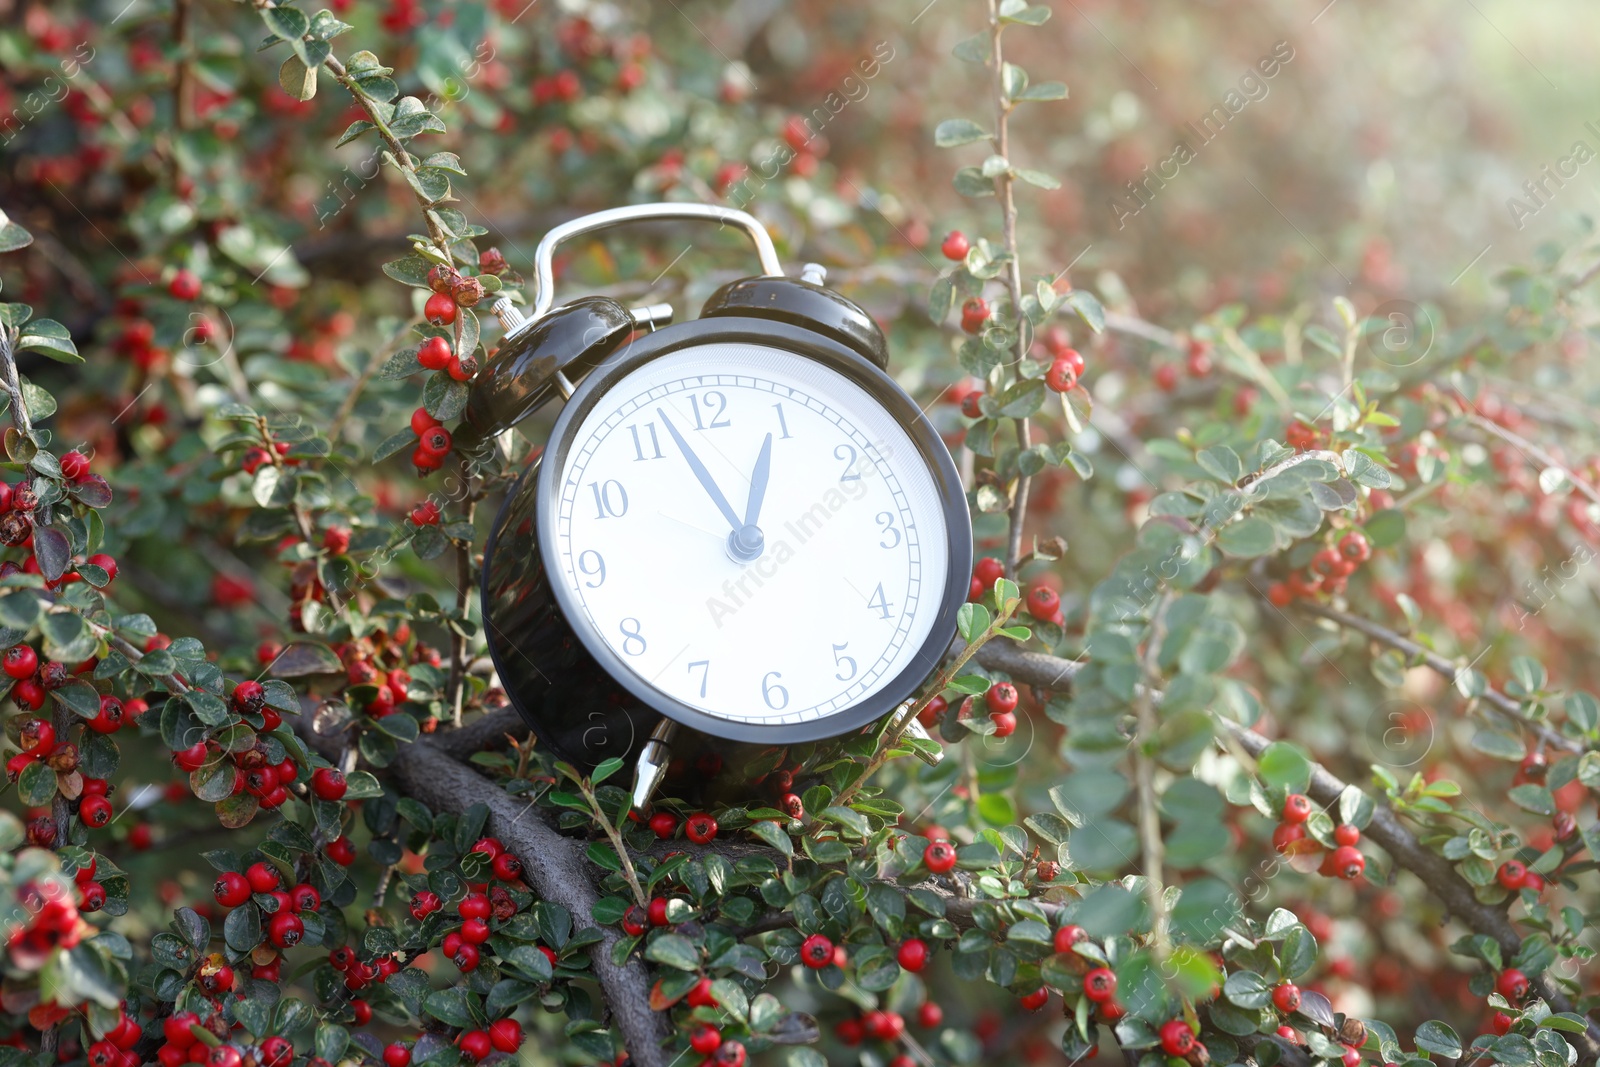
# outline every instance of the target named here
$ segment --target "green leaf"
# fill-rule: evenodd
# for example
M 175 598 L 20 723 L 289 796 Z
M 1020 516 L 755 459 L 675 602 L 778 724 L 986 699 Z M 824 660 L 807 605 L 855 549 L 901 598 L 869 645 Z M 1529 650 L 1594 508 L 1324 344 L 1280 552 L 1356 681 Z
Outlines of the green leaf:
M 1229 975 L 1223 987 L 1223 992 L 1228 1001 L 1239 1007 L 1250 1009 L 1263 1009 L 1271 1002 L 1271 985 L 1261 976 L 1252 971 L 1240 970 Z
M 31 234 L 24 228 L 9 219 L 4 212 L 0 210 L 0 253 L 15 251 L 31 244 L 33 239 Z
M 464 411 L 470 391 L 466 383 L 457 381 L 441 370 L 428 379 L 423 391 L 423 406 L 431 416 L 442 422 L 452 422 Z
M 1277 542 L 1276 530 L 1268 520 L 1253 515 L 1222 527 L 1217 536 L 1218 547 L 1228 555 L 1240 558 L 1255 558 L 1273 551 Z
M 1299 748 L 1286 742 L 1273 742 L 1264 749 L 1258 760 L 1258 770 L 1261 777 L 1268 785 L 1296 793 L 1303 792 L 1309 784 L 1312 771 L 1312 763 Z
M 1228 485 L 1234 485 L 1242 475 L 1244 470 L 1243 462 L 1234 450 L 1226 445 L 1217 445 L 1199 452 L 1196 457 L 1197 464 L 1215 479 Z
M 644 954 L 647 959 L 683 971 L 697 971 L 700 964 L 700 954 L 694 942 L 682 935 L 671 933 L 657 933 L 647 946 Z
M 1068 88 L 1066 84 L 1061 82 L 1051 81 L 1031 85 L 1014 99 L 1018 101 L 1050 101 L 1068 99 Z
M 752 823 L 749 829 L 752 834 L 784 855 L 793 857 L 793 846 L 789 836 L 783 829 L 774 822 L 763 820 Z
M 477 1023 L 473 1007 L 472 995 L 467 989 L 459 987 L 432 991 L 424 1000 L 423 1007 L 425 1013 L 451 1025 L 464 1028 L 473 1028 Z
M 1061 187 L 1061 182 L 1053 176 L 1038 170 L 1020 167 L 1015 169 L 1015 176 L 1020 179 L 1034 186 L 1048 190 L 1053 190 Z
M 935 142 L 938 147 L 954 147 L 986 139 L 990 136 L 981 126 L 969 120 L 963 119 L 950 119 L 939 123 L 935 131 Z
M 1106 322 L 1104 309 L 1099 301 L 1092 293 L 1078 289 L 1073 289 L 1066 296 L 1065 301 L 1096 334 L 1104 331 Z
M 1512 802 L 1525 810 L 1539 815 L 1550 816 L 1555 813 L 1555 803 L 1551 790 L 1544 786 L 1531 783 L 1511 787 L 1507 795 Z
M 978 198 L 995 195 L 994 183 L 977 168 L 968 166 L 957 169 L 953 179 L 953 186 L 960 195 L 971 198 Z
M 384 263 L 382 267 L 383 272 L 391 278 L 404 284 L 423 289 L 430 289 L 427 277 L 428 273 L 435 264 L 421 255 L 413 254 Z
M 67 328 L 53 319 L 34 319 L 22 329 L 17 342 L 17 349 L 41 352 L 55 361 L 67 363 L 80 363 L 84 361 L 78 353 Z
M 1415 1041 L 1418 1049 L 1449 1059 L 1457 1059 L 1462 1056 L 1463 1050 L 1460 1039 L 1457 1034 L 1448 1024 L 1435 1020 L 1430 1020 L 1420 1024 L 1415 1033 Z
M 304 102 L 315 97 L 318 85 L 317 67 L 309 67 L 299 56 L 288 56 L 281 65 L 278 74 L 279 85 L 291 98 Z
M 260 14 L 268 30 L 273 36 L 286 41 L 294 41 L 303 37 L 309 31 L 309 20 L 304 13 L 292 7 L 279 6 L 274 8 L 262 10 Z

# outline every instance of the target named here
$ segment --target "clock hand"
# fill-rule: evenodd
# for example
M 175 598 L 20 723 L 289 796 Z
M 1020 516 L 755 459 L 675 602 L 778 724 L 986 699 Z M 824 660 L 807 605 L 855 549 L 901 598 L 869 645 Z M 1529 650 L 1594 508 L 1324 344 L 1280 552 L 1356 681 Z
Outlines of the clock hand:
M 744 522 L 746 527 L 754 527 L 758 520 L 769 478 L 773 435 L 769 432 L 766 437 L 753 469 Z
M 677 445 L 697 479 L 731 527 L 736 533 L 743 525 L 716 484 L 711 474 L 661 408 L 658 408 L 658 413 L 672 438 Z

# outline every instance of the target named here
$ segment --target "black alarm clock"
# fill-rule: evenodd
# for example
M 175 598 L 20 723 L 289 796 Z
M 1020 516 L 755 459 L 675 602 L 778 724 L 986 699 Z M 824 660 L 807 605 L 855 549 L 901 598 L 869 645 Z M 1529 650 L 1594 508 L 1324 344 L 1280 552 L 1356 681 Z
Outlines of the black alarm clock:
M 798 280 L 784 276 L 770 237 L 750 214 L 709 205 L 659 204 L 603 210 L 548 232 L 536 251 L 532 315 L 524 316 L 504 297 L 495 305 L 507 335 L 473 387 L 464 419 L 467 437 L 487 441 L 558 395 L 565 402 L 543 450 L 507 496 L 485 549 L 481 596 L 487 644 L 503 688 L 542 746 L 589 769 L 610 757 L 636 758 L 635 802 L 642 807 L 676 750 L 710 752 L 725 764 L 750 758 L 743 746 L 793 746 L 855 731 L 899 708 L 937 667 L 954 636 L 957 612 L 969 593 L 972 534 L 964 490 L 946 447 L 914 401 L 885 373 L 888 346 L 872 317 L 824 284 L 823 268 L 809 263 Z M 553 309 L 553 250 L 574 236 L 633 221 L 688 219 L 737 227 L 753 238 L 765 273 L 726 284 L 710 297 L 697 320 L 673 325 L 666 305 L 631 310 L 606 297 L 583 297 Z

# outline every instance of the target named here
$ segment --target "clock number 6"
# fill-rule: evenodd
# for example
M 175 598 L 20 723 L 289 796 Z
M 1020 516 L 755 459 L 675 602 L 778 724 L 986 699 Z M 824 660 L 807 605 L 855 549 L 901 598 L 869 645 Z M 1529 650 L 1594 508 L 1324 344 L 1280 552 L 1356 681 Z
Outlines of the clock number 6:
M 781 678 L 781 673 L 774 671 L 765 675 L 762 684 L 762 691 L 764 699 L 769 707 L 775 710 L 781 710 L 786 707 L 789 700 L 789 693 L 785 687 L 773 683 L 774 679 Z
M 885 534 L 894 536 L 892 542 L 887 539 L 880 541 L 880 547 L 887 549 L 892 549 L 898 546 L 903 538 L 900 531 L 894 524 L 895 517 L 892 512 L 886 511 L 876 515 L 876 522 L 882 527 Z
M 836 665 L 845 670 L 849 673 L 836 673 L 836 679 L 842 681 L 848 681 L 854 678 L 858 669 L 856 661 L 853 657 L 840 655 L 840 653 L 847 649 L 848 642 L 840 644 L 833 644 L 832 648 Z
M 623 636 L 622 649 L 625 654 L 632 656 L 642 655 L 646 650 L 647 644 L 642 635 L 640 622 L 637 618 L 630 617 L 620 620 L 619 629 Z M 628 629 L 631 622 L 632 630 Z

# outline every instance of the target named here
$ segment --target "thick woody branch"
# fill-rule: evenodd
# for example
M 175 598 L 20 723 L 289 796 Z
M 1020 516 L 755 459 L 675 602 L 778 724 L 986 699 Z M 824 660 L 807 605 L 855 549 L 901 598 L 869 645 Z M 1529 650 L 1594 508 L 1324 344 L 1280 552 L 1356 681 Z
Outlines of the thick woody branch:
M 511 795 L 427 741 L 402 746 L 390 770 L 405 793 L 434 809 L 459 814 L 478 802 L 486 805 L 490 814 L 488 829 L 523 861 L 526 879 L 540 898 L 566 908 L 579 923 L 587 923 L 598 898 L 589 872 L 585 868 L 584 841 L 559 835 L 532 805 Z M 652 1012 L 649 1005 L 650 982 L 644 965 L 636 957 L 619 966 L 612 961 L 612 951 L 621 934 L 616 927 L 601 926 L 602 940 L 590 952 L 594 973 L 632 1062 L 637 1067 L 664 1067 L 666 1061 L 660 1044 L 667 1035 L 665 1014 Z

